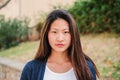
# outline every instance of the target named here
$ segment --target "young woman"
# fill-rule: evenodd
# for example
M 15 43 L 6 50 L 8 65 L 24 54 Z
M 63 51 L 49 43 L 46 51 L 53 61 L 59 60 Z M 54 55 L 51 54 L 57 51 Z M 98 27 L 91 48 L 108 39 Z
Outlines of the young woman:
M 84 53 L 81 46 L 80 37 L 79 33 L 78 28 L 74 19 L 71 15 L 70 13 L 69 13 L 65 10 L 57 9 L 59 10 L 55 10 L 49 14 L 44 24 L 41 32 L 39 48 L 36 54 L 35 59 L 27 63 L 22 72 L 20 80 L 97 80 L 96 76 L 97 77 L 99 77 L 99 73 L 95 65 L 91 59 L 86 55 Z

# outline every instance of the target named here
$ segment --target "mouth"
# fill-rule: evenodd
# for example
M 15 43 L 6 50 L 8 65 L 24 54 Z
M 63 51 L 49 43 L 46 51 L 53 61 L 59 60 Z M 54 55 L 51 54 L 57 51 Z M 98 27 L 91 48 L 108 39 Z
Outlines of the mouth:
M 63 47 L 65 45 L 63 44 L 56 44 L 57 47 Z

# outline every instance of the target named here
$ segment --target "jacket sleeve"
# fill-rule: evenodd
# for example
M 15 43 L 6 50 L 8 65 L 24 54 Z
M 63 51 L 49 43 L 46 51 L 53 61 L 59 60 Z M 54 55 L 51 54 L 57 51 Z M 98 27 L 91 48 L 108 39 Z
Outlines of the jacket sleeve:
M 31 80 L 31 71 L 30 64 L 28 62 L 23 69 L 23 70 L 21 74 L 20 80 Z
M 96 80 L 98 80 L 96 78 L 96 74 L 93 64 L 89 61 L 87 61 L 87 64 L 93 76 L 93 79 Z

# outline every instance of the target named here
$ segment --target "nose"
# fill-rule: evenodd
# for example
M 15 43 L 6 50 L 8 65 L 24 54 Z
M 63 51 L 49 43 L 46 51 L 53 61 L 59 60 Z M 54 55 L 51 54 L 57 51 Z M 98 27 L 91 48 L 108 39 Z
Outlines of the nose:
M 61 33 L 59 33 L 57 37 L 57 39 L 60 43 L 61 42 L 64 40 L 64 35 Z

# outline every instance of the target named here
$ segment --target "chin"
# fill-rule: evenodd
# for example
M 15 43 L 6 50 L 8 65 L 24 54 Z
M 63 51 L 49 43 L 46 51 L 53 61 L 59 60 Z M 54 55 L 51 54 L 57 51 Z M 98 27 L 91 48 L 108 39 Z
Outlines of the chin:
M 62 53 L 66 52 L 66 50 L 62 50 L 58 49 L 60 50 L 56 50 L 56 52 L 61 53 Z

